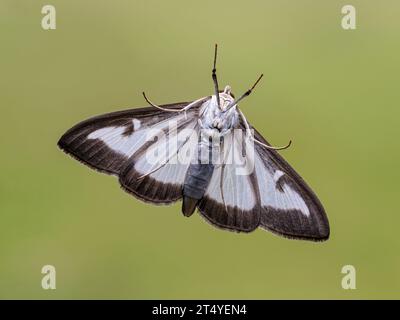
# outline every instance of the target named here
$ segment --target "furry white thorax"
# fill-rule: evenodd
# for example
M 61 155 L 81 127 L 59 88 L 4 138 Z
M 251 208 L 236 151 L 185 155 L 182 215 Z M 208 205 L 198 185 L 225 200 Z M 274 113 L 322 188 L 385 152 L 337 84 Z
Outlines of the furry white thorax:
M 230 95 L 231 90 L 230 86 L 226 86 L 223 92 L 219 93 L 220 104 L 219 107 L 215 94 L 208 100 L 204 102 L 200 110 L 200 115 L 199 122 L 200 128 L 206 132 L 209 136 L 214 137 L 218 137 L 226 135 L 231 129 L 235 128 L 239 121 L 239 115 L 237 109 L 235 105 L 228 110 L 227 111 L 227 107 L 233 102 L 234 102 L 234 98 Z

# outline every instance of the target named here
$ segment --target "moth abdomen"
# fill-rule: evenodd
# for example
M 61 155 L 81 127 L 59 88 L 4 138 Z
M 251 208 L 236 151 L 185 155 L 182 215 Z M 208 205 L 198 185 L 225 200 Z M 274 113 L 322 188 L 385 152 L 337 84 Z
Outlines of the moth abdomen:
M 200 163 L 190 164 L 184 182 L 182 191 L 183 195 L 182 213 L 186 216 L 191 216 L 193 213 L 199 200 L 203 197 L 211 179 L 212 175 L 214 171 L 214 166 L 212 163 L 202 164 Z

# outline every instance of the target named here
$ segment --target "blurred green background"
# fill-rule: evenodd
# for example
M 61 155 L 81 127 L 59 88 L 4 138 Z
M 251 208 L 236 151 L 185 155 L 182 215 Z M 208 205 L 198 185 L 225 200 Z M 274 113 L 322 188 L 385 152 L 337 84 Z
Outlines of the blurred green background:
M 121 298 L 136 299 L 165 298 L 175 299 L 212 298 L 244 299 L 313 298 L 400 298 L 399 211 L 399 145 L 400 3 L 396 1 L 350 1 L 357 8 L 357 29 L 346 31 L 341 28 L 341 9 L 348 1 L 287 0 L 234 2 L 230 1 L 95 1 L 61 0 L 41 1 L 1 0 L 0 5 L 0 87 L 1 126 L 0 131 L 0 298 Z M 293 138 L 294 145 L 281 153 L 316 191 L 325 207 L 331 223 L 331 239 L 323 244 L 288 240 L 260 230 L 250 234 L 237 234 L 214 229 L 197 214 L 188 219 L 182 216 L 179 203 L 172 206 L 158 207 L 142 203 L 120 190 L 117 179 L 93 171 L 67 156 L 56 147 L 57 140 L 70 126 L 93 115 L 145 105 L 140 91 L 146 90 L 152 100 L 160 104 L 195 99 L 213 92 L 211 77 L 213 46 L 216 42 L 220 45 L 218 71 L 221 87 L 229 82 L 236 94 L 244 92 L 262 71 L 266 75 L 253 95 L 241 104 L 248 120 L 273 144 L 281 145 Z M 46 4 L 55 5 L 57 12 L 57 30 L 44 31 L 41 27 L 41 7 Z M 57 272 L 57 290 L 41 289 L 41 267 L 47 264 L 55 265 Z M 357 290 L 343 290 L 341 268 L 349 263 L 357 269 Z

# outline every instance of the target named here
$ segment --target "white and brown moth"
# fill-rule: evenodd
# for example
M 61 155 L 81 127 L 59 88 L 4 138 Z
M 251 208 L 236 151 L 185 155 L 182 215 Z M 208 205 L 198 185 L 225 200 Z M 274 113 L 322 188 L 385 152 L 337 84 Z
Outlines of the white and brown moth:
M 252 87 L 236 100 L 228 85 L 222 92 L 218 88 L 216 67 L 217 46 L 215 46 L 214 64 L 212 75 L 215 90 L 214 94 L 191 102 L 176 103 L 159 106 L 149 101 L 143 92 L 149 107 L 119 111 L 91 118 L 78 124 L 66 132 L 58 142 L 58 146 L 67 153 L 92 168 L 102 172 L 118 176 L 122 188 L 139 199 L 155 204 L 170 204 L 182 199 L 182 211 L 185 216 L 191 216 L 196 208 L 207 221 L 220 228 L 240 232 L 250 232 L 259 227 L 289 238 L 321 241 L 329 238 L 329 223 L 322 204 L 304 181 L 277 152 L 280 148 L 273 147 L 249 124 L 238 106 L 238 102 L 250 94 L 262 76 L 256 82 Z

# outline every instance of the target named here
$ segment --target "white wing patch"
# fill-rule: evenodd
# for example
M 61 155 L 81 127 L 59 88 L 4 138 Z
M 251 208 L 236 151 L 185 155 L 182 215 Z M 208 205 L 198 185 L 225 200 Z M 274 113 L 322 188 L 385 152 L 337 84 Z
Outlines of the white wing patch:
M 127 157 L 131 157 L 143 144 L 152 139 L 160 132 L 169 126 L 171 119 L 166 119 L 150 127 L 141 127 L 141 121 L 136 118 L 132 120 L 134 131 L 131 135 L 123 135 L 126 129 L 126 126 L 112 126 L 99 129 L 91 133 L 86 137 L 89 139 L 98 139 L 105 143 L 110 148 L 114 151 Z M 178 116 L 172 120 L 178 122 L 184 118 L 184 116 Z
M 258 154 L 255 161 L 255 169 L 256 171 L 262 206 L 269 206 L 277 209 L 288 210 L 298 210 L 302 212 L 302 214 L 308 217 L 310 213 L 309 209 L 301 196 L 288 185 L 284 183 L 280 191 L 276 186 L 277 183 L 285 174 L 282 170 L 277 170 L 272 174 L 264 165 Z
M 221 159 L 225 164 L 224 170 L 221 165 L 216 165 L 210 182 L 205 194 L 210 198 L 221 204 L 225 204 L 226 206 L 237 207 L 242 210 L 247 211 L 251 210 L 256 206 L 257 202 L 250 179 L 250 175 L 244 175 L 238 174 L 237 166 L 241 166 L 240 159 L 243 159 L 241 155 L 241 149 L 242 145 L 237 142 L 237 136 L 234 141 L 231 133 L 224 137 L 226 141 L 223 151 L 214 150 L 215 153 L 225 155 L 221 155 L 226 159 Z M 222 187 L 221 184 L 221 178 L 222 180 Z
M 224 199 L 227 206 L 236 207 L 240 208 L 242 210 L 250 210 L 254 208 L 256 204 L 256 199 L 248 176 L 242 175 L 237 175 L 233 166 L 229 165 L 224 168 L 224 175 L 222 189 L 224 198 L 222 198 L 221 188 L 220 184 L 222 167 L 219 167 L 215 169 L 206 193 L 207 196 L 221 204 L 224 204 Z
M 273 177 L 275 182 L 279 182 L 278 181 L 284 174 L 285 173 L 279 170 L 278 170 L 274 173 L 274 177 Z
M 197 149 L 197 132 L 193 129 L 197 121 L 193 121 L 185 128 L 177 132 L 162 136 L 160 140 L 153 144 L 142 154 L 138 155 L 138 159 L 135 159 L 135 170 L 141 174 L 148 175 L 158 181 L 164 183 L 182 184 L 186 175 L 186 172 L 193 158 L 194 153 Z
M 141 124 L 141 121 L 137 119 L 133 119 L 132 121 L 134 129 L 134 131 L 136 131 L 140 128 Z

